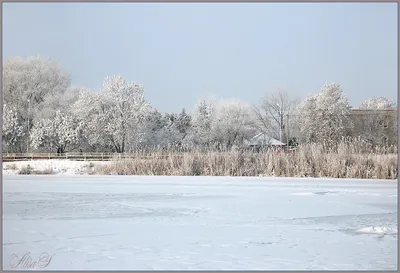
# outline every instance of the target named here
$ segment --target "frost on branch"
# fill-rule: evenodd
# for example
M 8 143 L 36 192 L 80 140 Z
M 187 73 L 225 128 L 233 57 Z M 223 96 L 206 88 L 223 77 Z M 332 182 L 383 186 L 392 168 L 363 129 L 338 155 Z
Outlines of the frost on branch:
M 396 135 L 397 125 L 397 119 L 392 116 L 396 114 L 381 110 L 395 109 L 396 107 L 395 103 L 384 97 L 373 97 L 363 102 L 360 107 L 361 110 L 367 110 L 359 113 L 359 119 L 358 123 L 362 130 L 359 130 L 360 136 L 365 140 L 374 145 L 384 144 L 386 142 L 382 140 L 387 138 L 388 134 Z M 394 132 L 390 132 L 389 130 L 394 130 Z M 393 123 L 390 125 L 388 124 Z
M 51 96 L 47 96 L 38 108 L 32 114 L 34 117 L 34 119 L 40 119 L 53 118 L 57 110 L 64 112 L 69 112 L 71 105 L 77 101 L 79 97 L 80 93 L 89 91 L 88 89 L 83 87 L 77 86 L 71 86 L 64 91 L 59 93 L 57 93 Z
M 384 97 L 374 97 L 364 101 L 360 106 L 360 109 L 367 109 L 371 110 L 380 109 L 390 109 L 394 107 L 395 107 L 395 103 L 389 100 L 388 98 Z
M 2 131 L 3 147 L 3 151 L 14 152 L 18 151 L 17 148 L 21 142 L 22 138 L 26 132 L 26 128 L 24 128 L 23 122 L 16 108 L 7 104 L 3 104 L 3 122 Z
M 211 128 L 212 122 L 215 118 L 216 105 L 217 101 L 213 96 L 209 96 L 206 98 L 198 101 L 195 107 L 195 110 L 193 116 L 193 130 L 191 133 L 190 138 L 194 145 L 198 145 L 205 146 L 209 147 L 213 142 L 213 137 L 211 134 Z
M 82 94 L 72 108 L 73 112 L 82 122 L 85 126 L 85 135 L 91 145 L 99 144 L 120 153 L 124 152 L 128 146 L 131 147 L 137 145 L 143 135 L 143 128 L 142 124 L 145 120 L 150 108 L 148 103 L 144 97 L 144 88 L 134 83 L 126 83 L 122 77 L 119 76 L 105 77 L 102 93 L 96 94 L 87 91 Z
M 183 110 L 178 114 L 173 113 L 164 115 L 165 122 L 165 127 L 160 131 L 162 132 L 161 137 L 158 141 L 164 142 L 164 147 L 173 148 L 181 148 L 184 143 L 185 143 L 185 139 L 189 132 L 191 125 L 191 116 L 187 113 L 186 113 L 185 109 L 181 109 Z
M 313 142 L 317 141 L 316 133 L 318 129 L 318 120 L 315 114 L 317 110 L 316 96 L 308 95 L 306 99 L 301 102 L 298 107 L 298 111 L 296 111 L 297 115 L 296 120 L 297 118 L 300 131 L 300 137 L 303 141 L 308 142 Z
M 12 149 L 19 152 L 25 152 L 29 128 L 34 124 L 36 119 L 54 116 L 55 109 L 58 105 L 52 105 L 53 98 L 56 98 L 66 90 L 70 81 L 69 75 L 62 70 L 56 61 L 39 56 L 34 56 L 26 58 L 16 57 L 6 60 L 3 64 L 3 102 L 10 106 L 18 109 L 18 114 L 25 131 L 24 136 L 20 137 L 18 141 L 13 143 Z
M 61 111 L 57 111 L 55 117 L 52 119 L 46 119 L 38 120 L 32 129 L 30 135 L 31 143 L 34 148 L 44 148 L 47 150 L 54 151 L 60 148 L 62 152 L 75 150 L 74 149 L 79 145 L 81 128 L 82 124 L 76 121 L 70 114 L 62 113 Z
M 253 128 L 253 123 L 252 123 L 250 107 L 242 101 L 236 100 L 220 100 L 217 105 L 216 109 L 215 118 L 212 123 L 211 130 L 214 135 L 215 139 L 221 147 L 230 150 L 234 145 L 238 146 L 242 145 L 244 140 L 247 140 L 251 138 L 255 132 Z
M 325 85 L 319 93 L 315 96 L 309 96 L 306 100 L 301 103 L 299 108 L 302 120 L 300 126 L 301 133 L 306 139 L 308 141 L 323 143 L 327 144 L 329 146 L 335 145 L 342 137 L 347 135 L 353 126 L 351 115 L 352 115 L 351 108 L 348 98 L 344 94 L 339 84 L 332 83 Z
M 64 92 L 68 86 L 70 81 L 69 75 L 62 71 L 56 61 L 37 56 L 25 58 L 17 57 L 5 61 L 3 65 L 3 99 L 5 103 L 15 106 L 19 109 L 28 109 L 28 98 L 30 101 L 32 109 L 34 109 L 44 101 L 46 97 L 55 95 Z
M 154 108 L 149 114 L 146 119 L 145 124 L 145 132 L 144 137 L 141 144 L 142 147 L 167 149 L 178 149 L 187 148 L 187 136 L 189 135 L 191 126 L 191 117 L 184 108 L 179 114 L 173 113 L 168 113 L 162 114 L 156 110 Z
M 193 145 L 197 145 L 221 149 L 230 149 L 235 145 L 241 145 L 245 139 L 250 138 L 254 132 L 250 107 L 246 104 L 237 100 L 217 100 L 210 96 L 209 98 L 199 101 L 196 106 L 195 112 L 193 116 L 193 130 L 190 136 Z
M 285 129 L 289 122 L 294 122 L 294 118 L 289 118 L 294 112 L 295 108 L 298 103 L 297 99 L 292 96 L 287 92 L 283 90 L 279 90 L 275 92 L 270 94 L 266 94 L 261 100 L 260 105 L 254 107 L 253 112 L 255 116 L 255 125 L 259 131 L 267 134 L 278 139 L 281 135 L 279 134 L 282 133 L 282 140 L 284 143 L 288 136 L 287 133 L 289 132 Z

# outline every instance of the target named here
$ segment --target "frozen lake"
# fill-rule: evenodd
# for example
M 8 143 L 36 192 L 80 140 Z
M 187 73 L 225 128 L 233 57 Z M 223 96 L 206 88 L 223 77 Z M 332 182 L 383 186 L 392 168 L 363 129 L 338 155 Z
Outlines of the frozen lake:
M 38 268 L 46 266 L 43 270 L 222 270 L 231 270 L 397 270 L 397 181 L 377 180 L 358 180 L 206 177 L 151 177 L 117 176 L 31 176 L 3 175 L 3 269 L 22 268 Z

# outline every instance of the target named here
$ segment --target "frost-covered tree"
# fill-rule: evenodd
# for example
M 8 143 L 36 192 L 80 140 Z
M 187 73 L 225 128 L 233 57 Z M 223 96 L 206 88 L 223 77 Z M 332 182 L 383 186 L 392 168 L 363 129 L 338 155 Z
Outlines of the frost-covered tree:
M 190 130 L 191 126 L 191 116 L 187 113 L 185 109 L 181 109 L 183 110 L 178 114 L 170 113 L 172 114 L 166 114 L 165 118 L 166 120 L 166 125 L 164 128 L 164 132 L 169 140 L 167 146 L 177 148 L 181 147 L 184 141 Z
M 181 148 L 184 141 L 190 130 L 191 126 L 191 116 L 187 113 L 185 109 L 181 109 L 183 110 L 178 114 L 174 113 L 168 113 L 162 114 L 156 110 L 151 111 L 151 112 L 146 119 L 146 140 L 142 143 L 144 147 L 161 148 Z
M 388 98 L 380 96 L 381 97 L 373 97 L 362 102 L 362 103 L 359 108 L 362 109 L 368 109 L 372 110 L 383 109 L 390 109 L 394 108 L 396 104 L 388 99 Z
M 29 131 L 34 123 L 36 118 L 40 118 L 45 116 L 37 114 L 46 111 L 45 103 L 46 99 L 50 99 L 57 96 L 65 91 L 69 85 L 70 79 L 68 74 L 62 71 L 57 61 L 39 56 L 33 56 L 26 58 L 16 57 L 6 60 L 3 64 L 3 76 L 2 80 L 3 88 L 3 102 L 17 109 L 25 132 L 20 140 L 23 144 L 28 142 Z
M 283 142 L 286 142 L 287 134 L 290 133 L 287 127 L 289 121 L 288 119 L 293 113 L 297 104 L 298 104 L 298 100 L 292 96 L 287 92 L 282 90 L 278 90 L 277 92 L 265 95 L 262 99 L 260 105 L 254 107 L 254 112 L 256 119 L 256 126 L 258 130 L 264 133 L 279 139 Z
M 181 112 L 178 115 L 175 124 L 176 124 L 176 128 L 181 135 L 181 138 L 184 139 L 188 134 L 191 128 L 192 124 L 192 118 L 190 114 L 186 112 L 187 111 L 183 108 Z
M 7 104 L 3 104 L 3 122 L 2 131 L 3 151 L 10 152 L 22 152 L 22 148 L 23 144 L 21 140 L 25 133 L 26 129 L 17 109 L 14 107 Z
M 252 117 L 251 108 L 246 104 L 238 100 L 218 100 L 213 97 L 208 97 L 197 102 L 195 110 L 192 119 L 192 128 L 185 142 L 196 146 L 223 149 L 231 149 L 233 145 L 242 145 L 244 140 L 253 136 L 254 132 L 254 126 Z
M 317 132 L 318 139 L 334 144 L 344 136 L 346 136 L 352 128 L 353 125 L 352 120 L 352 115 L 351 106 L 347 97 L 343 92 L 339 84 L 332 83 L 324 86 L 317 97 L 317 116 L 320 120 L 319 130 Z
M 84 87 L 78 86 L 70 86 L 66 90 L 53 95 L 54 96 L 47 96 L 41 104 L 39 108 L 33 113 L 34 119 L 43 119 L 50 118 L 54 117 L 57 111 L 69 112 L 72 105 L 78 100 L 79 96 L 82 92 L 86 92 L 90 91 L 89 89 Z
M 385 144 L 386 140 L 390 136 L 395 137 L 397 128 L 397 118 L 394 116 L 397 114 L 386 110 L 396 109 L 396 104 L 388 99 L 384 97 L 374 97 L 364 101 L 360 106 L 360 110 L 364 110 L 356 113 L 356 121 L 357 129 L 355 133 L 356 136 L 360 136 L 374 145 L 378 145 Z
M 143 122 L 143 126 L 144 138 L 140 143 L 142 148 L 153 148 L 158 146 L 160 142 L 160 136 L 159 138 L 160 132 L 166 125 L 165 120 L 162 114 L 157 109 L 153 108 L 151 109 L 150 109 Z
M 156 109 L 152 109 L 146 117 L 145 122 L 148 126 L 150 130 L 150 132 L 155 132 L 163 128 L 166 124 L 166 122 L 162 114 Z
M 178 118 L 177 114 L 173 113 L 165 113 L 163 117 L 164 121 L 164 125 L 161 129 L 157 131 L 157 141 L 156 143 L 158 147 L 163 148 L 174 148 L 178 147 L 181 143 L 182 139 L 182 137 L 177 127 L 177 122 Z
M 314 96 L 309 96 L 304 102 L 300 104 L 299 111 L 301 118 L 301 126 L 300 131 L 307 141 L 323 142 L 330 146 L 335 145 L 341 138 L 349 133 L 353 125 L 351 107 L 348 99 L 343 92 L 339 84 L 331 83 L 333 84 L 326 84 L 318 94 Z
M 68 151 L 72 151 L 78 147 L 80 143 L 82 124 L 76 120 L 68 113 L 64 113 L 60 111 L 57 111 L 53 119 L 45 119 L 37 120 L 31 131 L 30 136 L 32 147 L 36 148 L 34 149 L 42 148 L 47 151 L 55 151 L 59 149 L 62 153 Z
M 135 83 L 128 83 L 120 76 L 105 77 L 102 93 L 96 94 L 87 91 L 82 93 L 76 103 L 73 104 L 72 110 L 77 117 L 82 121 L 85 126 L 85 135 L 91 145 L 98 144 L 111 149 L 116 152 L 121 153 L 125 152 L 128 146 L 130 151 L 141 142 L 145 133 L 144 127 L 142 125 L 148 115 L 150 108 L 148 103 L 144 97 L 144 88 Z
M 107 133 L 101 129 L 105 129 L 103 123 L 107 121 L 106 106 L 105 102 L 100 94 L 86 90 L 81 92 L 79 96 L 77 101 L 71 106 L 71 112 L 74 117 L 83 125 L 83 134 L 89 145 L 92 145 L 104 147 L 106 146 L 106 142 L 105 138 Z
M 3 102 L 19 108 L 28 109 L 28 100 L 30 100 L 30 107 L 35 110 L 44 101 L 46 97 L 56 95 L 65 91 L 69 85 L 70 79 L 68 74 L 61 70 L 61 69 L 57 61 L 38 56 L 33 56 L 25 59 L 20 57 L 11 58 L 3 63 Z
M 390 117 L 387 116 L 387 113 L 383 112 L 383 113 L 378 110 L 372 110 L 367 112 L 359 112 L 355 113 L 355 126 L 356 130 L 353 132 L 353 136 L 357 137 L 361 137 L 365 140 L 374 145 L 384 144 L 385 141 L 381 141 L 388 137 L 388 130 L 390 130 L 389 126 L 389 122 Z
M 317 101 L 316 96 L 308 95 L 306 99 L 301 102 L 296 110 L 294 118 L 297 122 L 299 130 L 299 137 L 301 141 L 308 142 L 317 142 L 317 131 L 319 130 L 318 125 L 319 122 L 316 115 L 317 109 Z
M 250 106 L 239 100 L 219 100 L 216 106 L 215 117 L 212 121 L 210 133 L 214 140 L 219 146 L 229 150 L 233 145 L 242 146 L 244 141 L 250 139 L 255 134 L 251 110 Z
M 199 145 L 208 147 L 212 144 L 213 140 L 213 136 L 211 134 L 211 128 L 212 122 L 215 118 L 215 114 L 217 101 L 213 96 L 209 96 L 204 99 L 199 100 L 196 104 L 192 119 L 192 130 L 189 137 L 191 142 L 195 146 Z

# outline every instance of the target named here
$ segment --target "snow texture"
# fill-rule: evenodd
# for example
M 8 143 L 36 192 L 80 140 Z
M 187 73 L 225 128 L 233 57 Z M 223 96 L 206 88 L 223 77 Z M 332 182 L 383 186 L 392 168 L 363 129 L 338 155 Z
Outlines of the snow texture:
M 44 270 L 258 270 L 397 270 L 397 182 L 387 180 L 360 180 L 276 178 L 188 177 L 93 176 L 26 176 L 4 175 L 3 190 L 3 270 L 10 269 L 23 255 L 32 262 L 23 266 L 37 269 L 44 262 L 33 264 L 43 252 L 52 258 Z
M 11 175 L 14 174 L 18 174 L 19 170 L 25 168 L 29 165 L 34 171 L 38 171 L 42 172 L 51 169 L 53 172 L 53 174 L 65 175 L 80 174 L 88 174 L 92 169 L 94 164 L 98 165 L 101 164 L 109 164 L 112 162 L 102 161 L 79 161 L 59 159 L 51 159 L 49 160 L 35 160 L 27 161 L 5 162 L 3 164 L 3 174 L 7 174 Z

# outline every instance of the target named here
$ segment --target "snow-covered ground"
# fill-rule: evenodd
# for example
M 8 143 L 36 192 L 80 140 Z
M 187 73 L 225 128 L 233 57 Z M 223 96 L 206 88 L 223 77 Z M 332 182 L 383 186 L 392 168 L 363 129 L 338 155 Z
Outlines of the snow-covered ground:
M 26 161 L 6 162 L 3 163 L 3 174 L 18 174 L 20 170 L 27 167 L 28 165 L 33 169 L 31 170 L 42 172 L 46 171 L 51 170 L 53 174 L 69 175 L 78 174 L 88 174 L 93 168 L 94 164 L 110 164 L 110 162 L 104 161 L 79 161 L 60 159 L 45 159 L 41 160 L 30 160 Z
M 264 270 L 397 270 L 397 180 L 362 180 L 266 178 L 194 177 L 84 176 L 18 176 L 5 174 L 3 184 L 3 269 L 20 268 L 36 268 L 47 265 L 43 270 L 147 270 L 216 270 L 221 269 Z M 41 255 L 42 260 L 36 263 Z

